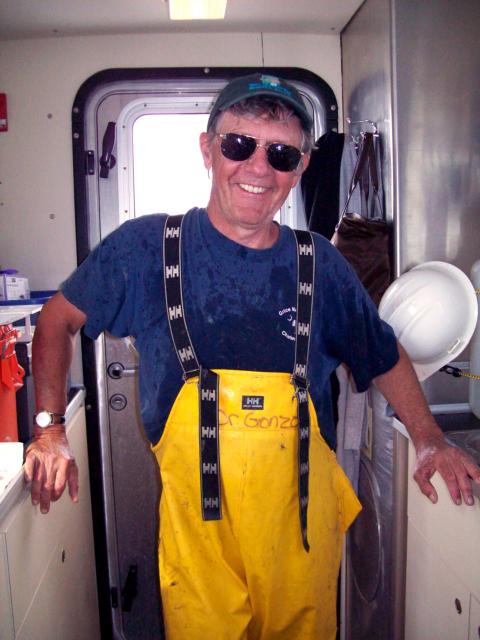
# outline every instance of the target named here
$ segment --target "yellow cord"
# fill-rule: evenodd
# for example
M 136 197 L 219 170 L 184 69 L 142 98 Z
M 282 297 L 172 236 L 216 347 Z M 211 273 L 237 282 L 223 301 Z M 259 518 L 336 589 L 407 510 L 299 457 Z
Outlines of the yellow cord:
M 474 380 L 480 380 L 480 375 L 473 374 L 471 373 L 461 372 L 460 375 L 461 377 L 465 377 L 470 378 Z

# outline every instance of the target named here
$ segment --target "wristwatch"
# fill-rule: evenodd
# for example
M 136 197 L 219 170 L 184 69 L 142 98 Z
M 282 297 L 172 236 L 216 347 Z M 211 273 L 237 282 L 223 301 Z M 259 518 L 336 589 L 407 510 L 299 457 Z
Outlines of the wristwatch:
M 46 410 L 42 410 L 34 416 L 34 421 L 36 425 L 41 428 L 45 428 L 54 425 L 60 425 L 65 424 L 65 415 L 58 413 L 54 413 Z

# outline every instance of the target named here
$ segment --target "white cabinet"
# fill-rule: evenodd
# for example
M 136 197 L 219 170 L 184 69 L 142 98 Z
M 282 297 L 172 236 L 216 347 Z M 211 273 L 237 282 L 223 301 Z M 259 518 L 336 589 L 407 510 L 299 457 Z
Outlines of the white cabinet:
M 470 610 L 469 633 L 468 640 L 480 640 L 480 601 L 476 599 L 473 595 L 471 595 L 470 602 Z
M 9 510 L 0 520 L 0 639 L 8 640 L 95 640 L 100 638 L 95 569 L 86 441 L 84 408 L 80 407 L 68 421 L 67 428 L 68 437 L 80 470 L 80 498 L 77 504 L 72 503 L 67 491 L 58 502 L 52 503 L 49 515 L 40 514 L 39 507 L 32 507 L 29 492 L 24 489 Z
M 410 442 L 409 450 L 408 509 L 407 566 L 405 620 L 405 640 L 480 640 L 480 500 L 476 497 L 474 506 L 458 505 L 454 504 L 443 481 L 437 474 L 432 480 L 439 497 L 438 503 L 434 505 L 421 493 L 413 478 L 414 450 Z
M 408 526 L 406 615 L 405 634 L 406 640 L 467 640 L 468 634 L 470 593 L 467 588 L 459 581 L 439 555 L 413 525 L 409 521 Z

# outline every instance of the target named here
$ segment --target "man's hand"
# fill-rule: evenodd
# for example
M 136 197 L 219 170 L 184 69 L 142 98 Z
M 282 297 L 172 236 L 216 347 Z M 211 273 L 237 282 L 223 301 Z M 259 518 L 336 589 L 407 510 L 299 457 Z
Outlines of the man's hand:
M 48 513 L 51 501 L 55 501 L 60 498 L 67 484 L 70 497 L 74 502 L 78 502 L 78 469 L 76 463 L 65 434 L 64 426 L 52 426 L 45 429 L 37 429 L 35 433 L 35 440 L 28 446 L 25 460 L 24 471 L 26 481 L 32 483 L 31 489 L 32 503 L 35 505 L 40 503 L 41 513 Z
M 460 505 L 463 501 L 468 505 L 473 505 L 474 501 L 472 493 L 471 479 L 480 485 L 480 469 L 472 458 L 465 452 L 454 446 L 450 446 L 442 435 L 425 437 L 416 446 L 417 456 L 414 473 L 414 478 L 423 494 L 427 496 L 434 504 L 438 501 L 438 495 L 430 480 L 437 470 L 445 482 L 455 504 Z

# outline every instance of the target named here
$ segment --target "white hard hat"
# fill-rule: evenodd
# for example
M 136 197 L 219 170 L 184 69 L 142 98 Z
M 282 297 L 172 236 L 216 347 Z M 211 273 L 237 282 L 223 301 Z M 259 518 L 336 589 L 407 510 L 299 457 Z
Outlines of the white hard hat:
M 475 289 L 467 276 L 458 268 L 448 263 L 436 261 L 421 264 L 402 275 L 389 286 L 382 298 L 379 307 L 380 317 L 391 325 L 397 338 L 408 354 L 420 381 L 424 380 L 460 354 L 470 341 L 476 326 L 478 311 Z

